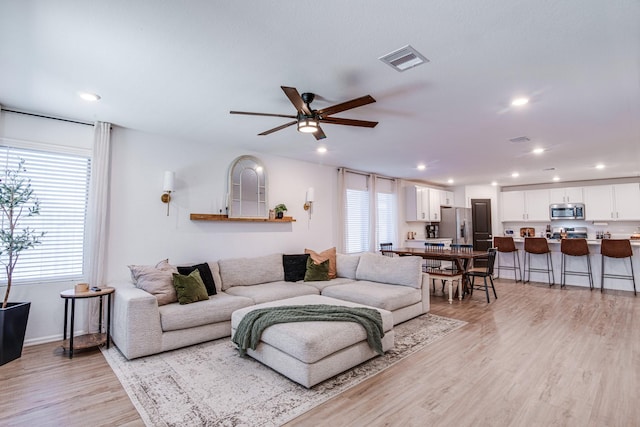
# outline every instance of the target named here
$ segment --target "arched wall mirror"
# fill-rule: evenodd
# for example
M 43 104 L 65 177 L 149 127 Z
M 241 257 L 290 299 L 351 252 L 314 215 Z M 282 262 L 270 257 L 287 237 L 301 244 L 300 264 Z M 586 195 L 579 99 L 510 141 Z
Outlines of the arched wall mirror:
M 267 197 L 267 176 L 266 171 L 260 160 L 252 156 L 239 156 L 232 164 L 229 171 L 229 218 L 268 218 Z

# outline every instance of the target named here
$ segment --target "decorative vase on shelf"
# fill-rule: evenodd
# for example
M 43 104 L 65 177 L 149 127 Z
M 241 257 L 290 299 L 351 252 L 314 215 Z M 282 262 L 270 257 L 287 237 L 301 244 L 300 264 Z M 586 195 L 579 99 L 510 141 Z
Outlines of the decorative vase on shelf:
M 271 220 L 275 219 L 276 215 L 275 216 L 275 211 L 272 209 L 270 209 L 269 212 L 269 219 Z

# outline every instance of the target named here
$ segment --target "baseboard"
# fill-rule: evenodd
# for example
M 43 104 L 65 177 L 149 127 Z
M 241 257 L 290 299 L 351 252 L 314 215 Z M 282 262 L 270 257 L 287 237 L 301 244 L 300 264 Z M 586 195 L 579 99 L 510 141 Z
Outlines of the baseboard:
M 25 339 L 24 345 L 25 347 L 54 342 L 63 340 L 63 334 L 57 334 L 48 336 L 29 339 Z M 74 336 L 81 335 L 85 334 L 87 331 L 76 331 Z

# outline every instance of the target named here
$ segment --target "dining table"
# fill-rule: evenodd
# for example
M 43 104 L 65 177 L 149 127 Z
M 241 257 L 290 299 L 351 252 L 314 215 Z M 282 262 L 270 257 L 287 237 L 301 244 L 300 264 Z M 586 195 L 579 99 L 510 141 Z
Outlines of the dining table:
M 401 256 L 419 256 L 427 260 L 448 261 L 452 262 L 456 268 L 451 270 L 451 275 L 462 273 L 464 288 L 464 293 L 467 293 L 469 281 L 467 274 L 469 270 L 473 265 L 473 260 L 487 258 L 487 251 L 482 251 L 470 250 L 466 248 L 453 249 L 437 247 L 429 247 L 425 248 L 393 248 L 386 252 L 391 252 Z M 439 270 L 438 275 L 442 275 L 447 270 Z

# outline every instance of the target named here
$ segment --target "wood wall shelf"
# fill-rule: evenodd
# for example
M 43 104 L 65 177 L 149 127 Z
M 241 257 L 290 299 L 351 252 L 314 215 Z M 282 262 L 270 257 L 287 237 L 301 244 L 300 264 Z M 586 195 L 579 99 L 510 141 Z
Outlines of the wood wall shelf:
M 284 223 L 297 222 L 294 218 L 289 216 L 285 216 L 281 219 L 255 218 L 229 218 L 228 215 L 220 214 L 204 214 L 190 213 L 190 220 L 195 221 L 218 221 L 241 222 L 259 222 L 280 223 Z

